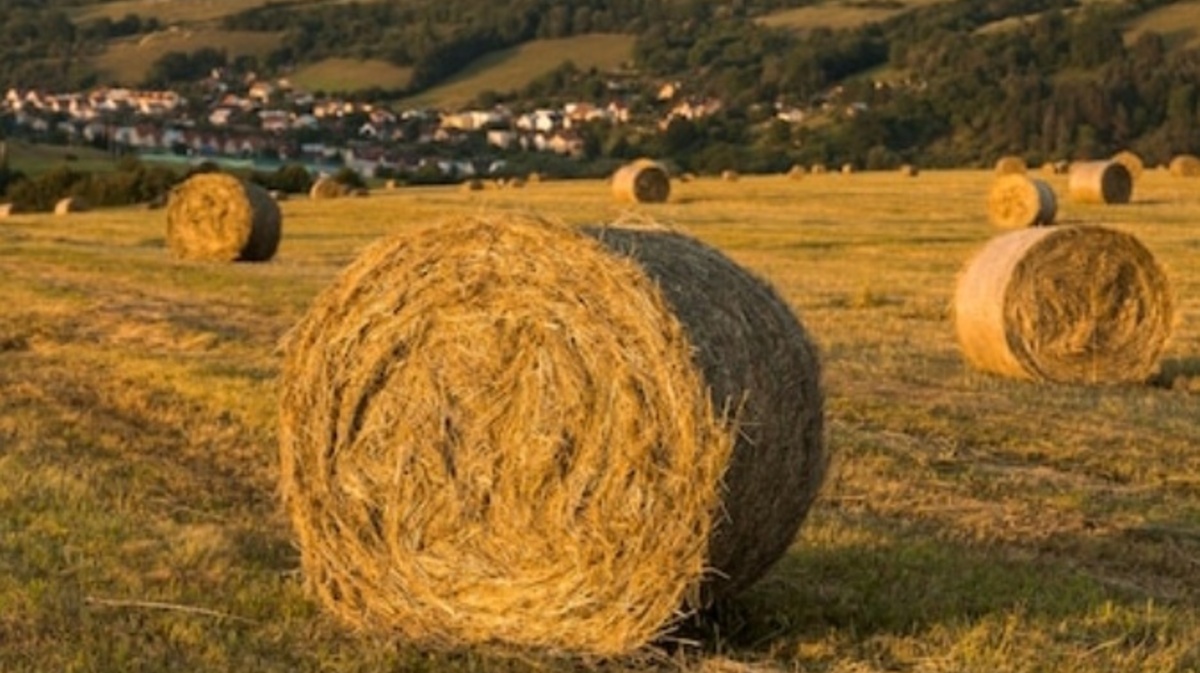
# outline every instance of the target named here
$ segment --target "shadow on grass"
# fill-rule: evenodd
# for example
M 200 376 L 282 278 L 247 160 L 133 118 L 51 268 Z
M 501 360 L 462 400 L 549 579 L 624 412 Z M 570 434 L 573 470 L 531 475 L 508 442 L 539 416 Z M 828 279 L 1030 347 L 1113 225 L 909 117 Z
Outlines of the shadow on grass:
M 1172 389 L 1177 388 L 1190 388 L 1196 381 L 1200 381 L 1200 357 L 1191 357 L 1187 358 L 1177 358 L 1165 360 L 1161 363 L 1159 373 L 1150 380 L 1150 384 L 1156 387 Z

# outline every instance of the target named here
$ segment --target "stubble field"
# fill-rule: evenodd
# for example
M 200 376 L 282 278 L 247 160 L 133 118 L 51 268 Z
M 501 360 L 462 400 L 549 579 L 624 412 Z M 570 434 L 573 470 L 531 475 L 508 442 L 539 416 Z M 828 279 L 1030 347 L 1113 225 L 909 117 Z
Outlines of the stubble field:
M 0 222 L 0 671 L 536 671 L 580 669 L 738 671 L 1200 671 L 1200 195 L 1195 182 L 1152 170 L 1143 177 L 1129 206 L 1071 205 L 1063 176 L 1047 177 L 1060 196 L 1060 221 L 1103 223 L 1136 234 L 1167 269 L 1177 300 L 1177 325 L 1158 376 L 1146 385 L 1098 388 L 1035 384 L 1000 379 L 967 370 L 956 349 L 951 309 L 956 273 L 991 235 L 983 209 L 990 172 L 926 172 L 916 178 L 880 173 L 677 183 L 667 204 L 631 207 L 615 204 L 603 182 L 545 182 L 507 190 L 404 189 L 355 200 L 284 202 L 284 236 L 275 260 L 262 264 L 216 265 L 175 262 L 165 254 L 163 211 L 113 210 L 63 217 L 24 214 Z M 345 632 L 304 595 L 289 528 L 276 497 L 276 393 L 280 341 L 322 287 L 368 243 L 387 234 L 461 213 L 528 210 L 579 225 L 646 215 L 703 239 L 776 285 L 815 338 L 822 356 L 831 473 L 792 550 L 767 577 L 710 623 L 695 647 L 613 663 L 462 652 L 432 653 Z

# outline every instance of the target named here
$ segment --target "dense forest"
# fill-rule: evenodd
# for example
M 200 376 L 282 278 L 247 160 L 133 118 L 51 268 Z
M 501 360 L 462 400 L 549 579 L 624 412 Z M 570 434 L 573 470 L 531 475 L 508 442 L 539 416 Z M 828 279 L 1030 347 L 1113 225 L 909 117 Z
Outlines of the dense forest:
M 412 82 L 406 90 L 368 92 L 379 99 L 400 98 L 439 83 L 482 55 L 534 39 L 600 32 L 636 35 L 635 57 L 624 77 L 633 79 L 631 103 L 643 112 L 654 112 L 653 83 L 678 80 L 690 94 L 721 99 L 721 112 L 698 120 L 676 119 L 661 133 L 623 126 L 594 126 L 584 130 L 588 156 L 619 158 L 644 153 L 668 156 L 686 169 L 776 170 L 797 161 L 853 161 L 865 167 L 885 167 L 908 161 L 930 166 L 977 165 L 1005 153 L 1022 153 L 1032 161 L 1104 156 L 1130 147 L 1152 162 L 1162 162 L 1177 152 L 1200 152 L 1200 53 L 1168 47 L 1162 36 L 1148 32 L 1126 44 L 1123 28 L 1133 19 L 1170 1 L 1146 0 L 1081 5 L 1077 0 L 958 0 L 903 12 L 888 20 L 843 30 L 770 28 L 756 19 L 774 10 L 813 4 L 812 0 L 739 0 L 514 0 L 504 3 L 459 0 L 328 4 L 299 0 L 273 3 L 221 19 L 224 29 L 282 33 L 281 45 L 261 61 L 243 59 L 237 66 L 271 74 L 330 56 L 382 59 L 413 68 Z M 157 21 L 134 16 L 73 25 L 62 2 L 49 12 L 34 0 L 0 0 L 0 85 L 88 85 L 78 62 L 113 37 L 157 30 Z M 603 104 L 614 95 L 603 73 L 581 71 L 568 63 L 519 92 L 490 92 L 485 103 L 532 104 L 587 97 Z M 227 60 L 222 52 L 211 49 L 189 54 L 167 54 L 153 67 L 151 85 L 181 86 Z M 854 114 L 825 113 L 819 123 L 788 123 L 774 117 L 781 105 L 819 111 L 854 103 Z M 979 29 L 1010 17 L 1027 17 L 1000 31 Z M 860 6 L 897 7 L 895 0 L 860 0 Z

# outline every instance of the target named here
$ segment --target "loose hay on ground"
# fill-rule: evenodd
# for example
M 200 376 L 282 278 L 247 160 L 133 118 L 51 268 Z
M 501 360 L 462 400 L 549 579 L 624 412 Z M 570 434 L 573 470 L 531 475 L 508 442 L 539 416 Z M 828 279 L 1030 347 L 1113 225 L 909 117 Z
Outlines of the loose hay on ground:
M 1091 162 L 1078 162 L 1071 165 L 1068 181 L 1068 192 L 1072 200 L 1081 203 L 1124 204 L 1130 201 L 1133 189 L 1133 180 L 1131 174 L 1124 164 L 1114 161 L 1095 161 Z
M 1023 174 L 1007 174 L 997 177 L 989 191 L 987 205 L 989 221 L 995 226 L 1008 229 L 1049 225 L 1053 223 L 1057 213 L 1057 201 L 1052 188 L 1044 181 L 1028 177 Z
M 265 261 L 274 256 L 281 237 L 281 215 L 278 205 L 263 188 L 225 173 L 203 173 L 194 175 L 171 190 L 167 206 L 167 245 L 172 256 L 182 259 L 217 261 Z
M 620 201 L 643 203 L 661 203 L 668 199 L 670 192 L 670 181 L 668 172 L 662 164 L 649 159 L 639 159 L 618 169 L 612 176 L 612 189 L 615 198 Z
M 426 645 L 494 643 L 603 655 L 627 653 L 671 629 L 684 608 L 750 584 L 788 548 L 819 487 L 824 470 L 821 393 L 815 350 L 795 316 L 773 290 L 716 251 L 690 238 L 664 230 L 599 228 L 581 232 L 530 217 L 498 215 L 459 219 L 385 240 L 368 249 L 320 296 L 289 339 L 281 383 L 281 488 L 298 536 L 304 575 L 327 608 L 358 627 L 389 630 Z
M 1154 374 L 1173 325 L 1173 300 L 1166 275 L 1147 249 L 1131 234 L 1096 226 L 1063 226 L 1017 230 L 992 239 L 962 270 L 955 295 L 955 321 L 959 345 L 966 361 L 977 369 L 1011 377 L 1042 381 L 1096 384 L 1142 382 Z

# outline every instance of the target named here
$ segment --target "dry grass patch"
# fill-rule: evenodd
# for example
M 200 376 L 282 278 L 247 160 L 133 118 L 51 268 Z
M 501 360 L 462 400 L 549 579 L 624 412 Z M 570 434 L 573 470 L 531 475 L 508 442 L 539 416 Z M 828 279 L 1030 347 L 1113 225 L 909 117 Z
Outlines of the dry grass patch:
M 772 27 L 779 27 L 797 30 L 808 30 L 816 28 L 845 29 L 857 27 L 866 23 L 882 21 L 911 10 L 942 3 L 947 0 L 905 0 L 902 7 L 881 7 L 862 2 L 855 2 L 851 0 L 824 0 L 806 7 L 777 11 L 759 19 L 760 23 Z
M 294 84 L 310 91 L 352 91 L 374 87 L 380 87 L 384 89 L 401 89 L 409 85 L 412 74 L 412 67 L 400 67 L 383 60 L 359 60 L 340 58 L 329 58 L 318 62 L 305 65 L 296 70 L 289 78 Z
M 261 58 L 279 46 L 282 38 L 281 34 L 243 31 L 226 31 L 203 28 L 179 28 L 174 27 L 159 32 L 111 43 L 95 60 L 91 66 L 105 79 L 132 85 L 136 85 L 144 80 L 154 62 L 168 52 L 181 52 L 190 53 L 206 46 L 226 51 L 230 59 L 243 55 L 253 55 Z

